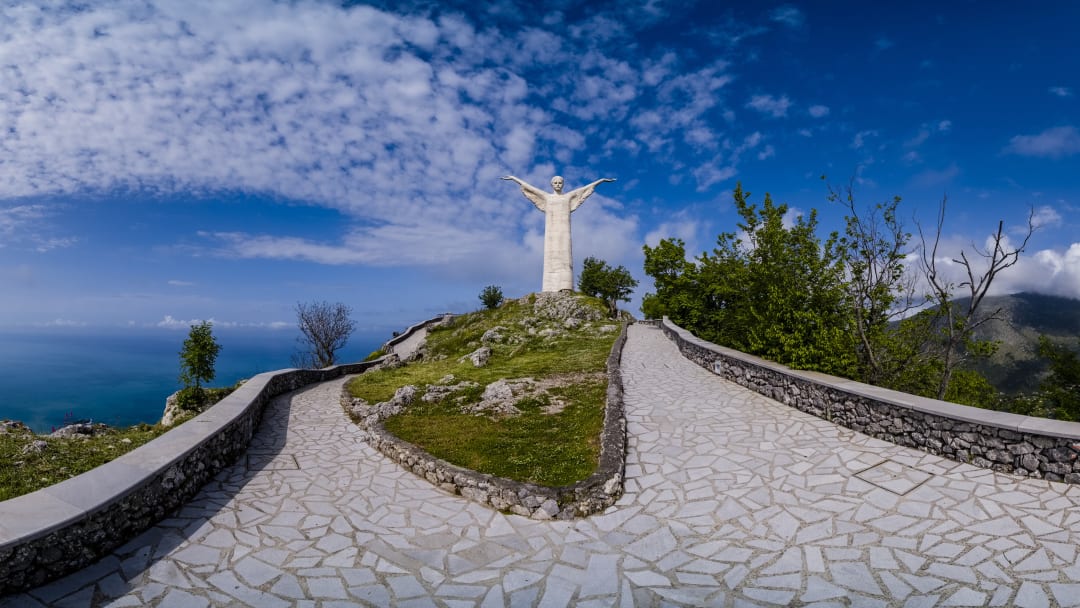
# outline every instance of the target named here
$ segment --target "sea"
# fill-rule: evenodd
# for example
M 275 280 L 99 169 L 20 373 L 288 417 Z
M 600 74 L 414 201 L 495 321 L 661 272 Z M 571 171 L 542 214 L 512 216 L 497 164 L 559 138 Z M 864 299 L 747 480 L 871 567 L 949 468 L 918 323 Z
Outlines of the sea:
M 180 351 L 188 332 L 157 329 L 138 329 L 37 328 L 0 330 L 0 420 L 9 419 L 21 421 L 39 433 L 46 433 L 74 421 L 90 420 L 116 426 L 159 422 L 166 398 L 180 387 Z M 214 336 L 222 348 L 216 362 L 216 377 L 208 386 L 229 386 L 263 372 L 292 367 L 292 355 L 298 351 L 297 331 L 241 328 L 215 329 Z M 391 337 L 390 332 L 354 333 L 338 355 L 339 362 L 360 361 Z

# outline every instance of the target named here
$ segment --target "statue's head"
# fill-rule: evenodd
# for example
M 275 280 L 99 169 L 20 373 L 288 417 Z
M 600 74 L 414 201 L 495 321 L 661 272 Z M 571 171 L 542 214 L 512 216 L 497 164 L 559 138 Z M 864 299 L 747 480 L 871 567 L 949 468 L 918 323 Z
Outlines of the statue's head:
M 556 176 L 552 178 L 551 183 L 553 189 L 556 194 L 561 194 L 564 184 L 564 179 L 560 176 Z

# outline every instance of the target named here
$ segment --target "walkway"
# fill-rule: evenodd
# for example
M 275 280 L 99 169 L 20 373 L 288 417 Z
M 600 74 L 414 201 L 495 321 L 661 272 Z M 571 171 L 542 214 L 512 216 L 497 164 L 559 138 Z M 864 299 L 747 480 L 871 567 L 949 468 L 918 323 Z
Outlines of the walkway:
M 37 605 L 30 600 L 73 606 L 341 606 L 361 604 L 411 606 L 811 605 L 830 606 L 1080 606 L 1080 487 L 1015 478 L 955 463 L 866 437 L 783 406 L 720 379 L 684 360 L 657 329 L 633 326 L 623 360 L 630 435 L 627 493 L 611 513 L 573 522 L 540 522 L 501 514 L 439 491 L 379 456 L 345 418 L 337 401 L 340 381 L 316 386 L 277 400 L 246 461 L 225 472 L 181 512 L 89 569 L 0 605 Z

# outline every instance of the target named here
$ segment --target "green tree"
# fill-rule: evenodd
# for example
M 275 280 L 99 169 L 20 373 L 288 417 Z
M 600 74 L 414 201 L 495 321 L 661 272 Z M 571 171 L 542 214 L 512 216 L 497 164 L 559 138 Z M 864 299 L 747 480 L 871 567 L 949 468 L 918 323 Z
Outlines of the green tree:
M 701 327 L 705 304 L 702 298 L 699 270 L 696 264 L 686 259 L 685 244 L 681 239 L 663 239 L 654 247 L 644 246 L 645 258 L 644 272 L 653 279 L 655 292 L 646 294 L 643 298 L 641 310 L 646 319 L 660 319 L 666 316 L 681 326 L 697 328 Z
M 298 303 L 296 307 L 298 325 L 301 335 L 298 340 L 303 349 L 293 357 L 295 366 L 305 368 L 322 368 L 334 365 L 337 351 L 343 348 L 355 327 L 355 323 L 351 318 L 351 308 L 340 302 L 332 304 L 324 302 Z
M 215 374 L 215 368 L 216 360 L 221 348 L 212 334 L 212 324 L 209 320 L 192 325 L 187 339 L 183 342 L 183 347 L 179 354 L 181 373 L 179 379 L 183 386 L 181 398 L 185 405 L 202 405 L 207 398 L 201 384 L 214 380 Z
M 479 298 L 485 307 L 490 310 L 499 307 L 503 301 L 504 297 L 500 287 L 493 285 L 488 285 L 482 289 L 479 295 Z
M 1041 384 L 1038 394 L 1047 417 L 1071 421 L 1080 421 L 1080 354 L 1064 346 L 1055 344 L 1045 336 L 1039 336 L 1038 355 L 1049 360 L 1050 372 Z M 1080 339 L 1076 345 L 1080 349 Z
M 617 305 L 619 301 L 629 301 L 629 296 L 638 283 L 624 266 L 610 267 L 607 262 L 594 257 L 589 257 L 584 260 L 578 286 L 581 293 L 602 299 L 607 304 L 610 316 L 614 319 L 618 313 Z
M 835 233 L 823 244 L 817 236 L 817 211 L 791 219 L 788 205 L 776 205 L 767 193 L 761 207 L 750 203 L 740 184 L 733 191 L 733 202 L 741 219 L 738 232 L 721 233 L 712 254 L 703 254 L 694 262 L 686 261 L 683 242 L 663 240 L 657 247 L 645 247 L 645 271 L 653 278 L 656 292 L 645 297 L 642 310 L 648 316 L 666 315 L 706 339 L 791 366 L 851 377 L 857 371 L 849 316 L 844 308 L 843 269 Z

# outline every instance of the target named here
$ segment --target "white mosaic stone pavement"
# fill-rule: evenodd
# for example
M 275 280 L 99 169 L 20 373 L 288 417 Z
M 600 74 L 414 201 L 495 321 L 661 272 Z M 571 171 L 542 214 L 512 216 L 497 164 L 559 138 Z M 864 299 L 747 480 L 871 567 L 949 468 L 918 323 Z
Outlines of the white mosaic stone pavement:
M 276 400 L 245 461 L 220 474 L 185 509 L 88 569 L 28 593 L 0 600 L 0 606 L 358 606 L 769 606 L 1080 606 L 1080 487 L 1013 477 L 956 463 L 865 436 L 809 416 L 733 385 L 686 361 L 658 329 L 633 325 L 623 359 L 630 444 L 625 497 L 606 514 L 572 522 L 540 522 L 496 512 L 440 491 L 375 453 L 337 404 L 342 380 L 314 386 Z

